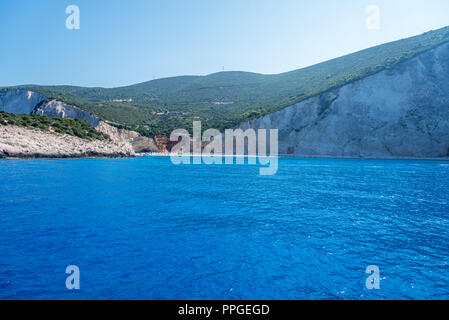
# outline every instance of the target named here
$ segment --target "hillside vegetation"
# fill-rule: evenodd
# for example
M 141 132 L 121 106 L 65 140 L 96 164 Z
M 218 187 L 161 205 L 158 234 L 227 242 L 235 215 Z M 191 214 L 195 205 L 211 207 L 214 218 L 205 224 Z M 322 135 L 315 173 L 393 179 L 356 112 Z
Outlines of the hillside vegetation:
M 273 75 L 266 75 L 244 72 L 224 72 L 203 76 L 187 76 L 161 79 L 120 88 L 91 88 L 67 86 L 30 86 L 28 89 L 82 108 L 104 119 L 136 130 L 145 135 L 168 134 L 175 128 L 191 128 L 193 119 L 202 120 L 204 127 L 213 127 L 221 130 L 235 125 L 243 121 L 271 113 L 328 90 L 333 89 L 389 68 L 418 54 L 449 41 L 449 27 L 417 36 L 378 46 L 309 67 L 285 73 Z
M 84 139 L 89 141 L 96 140 L 108 140 L 110 139 L 108 135 L 98 132 L 84 120 L 65 118 L 64 119 L 58 118 L 53 118 L 37 115 L 19 115 L 3 112 L 5 111 L 0 111 L 0 125 L 12 125 L 24 127 L 31 129 L 39 129 L 43 131 L 55 132 L 61 134 L 66 134 Z

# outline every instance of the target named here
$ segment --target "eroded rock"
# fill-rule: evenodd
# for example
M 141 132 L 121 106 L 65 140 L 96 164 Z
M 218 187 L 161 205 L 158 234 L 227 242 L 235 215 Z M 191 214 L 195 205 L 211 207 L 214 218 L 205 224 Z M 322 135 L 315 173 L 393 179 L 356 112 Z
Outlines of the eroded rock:
M 392 68 L 336 89 L 311 98 L 272 114 L 238 125 L 242 129 L 279 129 L 279 154 L 295 156 L 363 157 L 386 158 L 440 158 L 449 156 L 449 42 L 393 67 Z
M 43 157 L 46 158 L 68 158 L 91 157 L 130 157 L 135 156 L 134 150 L 126 143 L 119 143 L 111 141 L 102 141 L 98 140 L 90 141 L 67 135 L 56 134 L 39 130 L 32 130 L 22 127 L 5 125 L 0 125 L 0 157 L 37 158 Z

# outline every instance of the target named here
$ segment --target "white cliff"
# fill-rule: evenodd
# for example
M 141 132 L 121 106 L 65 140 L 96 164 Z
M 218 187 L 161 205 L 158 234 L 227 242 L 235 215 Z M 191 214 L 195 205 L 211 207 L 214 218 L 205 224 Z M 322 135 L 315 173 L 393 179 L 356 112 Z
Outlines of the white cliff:
M 38 104 L 47 98 L 41 94 L 30 91 L 24 90 L 10 90 L 12 91 L 0 92 L 0 111 L 5 111 L 9 113 L 20 114 L 31 114 L 35 108 Z
M 117 128 L 103 121 L 100 121 L 96 128 L 97 131 L 104 133 L 110 136 L 113 141 L 125 142 L 130 143 L 133 148 L 135 152 L 160 152 L 156 145 L 153 139 L 146 137 L 142 136 L 136 132 L 124 129 Z
M 432 158 L 449 157 L 449 42 L 389 69 L 323 94 L 313 97 L 269 115 L 238 125 L 242 129 L 279 129 L 279 154 L 301 156 L 357 157 L 392 158 L 408 157 L 417 158 Z
M 37 105 L 31 114 L 36 114 L 45 116 L 50 117 L 79 119 L 84 120 L 94 127 L 98 126 L 100 122 L 100 119 L 86 111 L 68 104 L 55 100 L 51 100 L 49 101 L 45 101 Z
M 51 100 L 42 95 L 31 91 L 23 90 L 12 90 L 4 92 L 0 92 L 0 111 L 4 111 L 16 114 L 28 114 L 33 115 L 35 114 L 50 117 L 69 118 L 85 120 L 98 131 L 109 135 L 114 142 L 121 144 L 128 144 L 136 152 L 158 152 L 159 150 L 155 144 L 153 139 L 139 135 L 137 132 L 117 128 L 103 121 L 94 115 L 77 107 L 55 100 Z
M 0 158 L 6 157 L 29 158 L 68 158 L 91 157 L 128 157 L 136 155 L 128 143 L 119 143 L 111 141 L 100 141 L 98 140 L 90 141 L 67 135 L 56 134 L 39 130 L 32 130 L 22 127 L 0 125 Z

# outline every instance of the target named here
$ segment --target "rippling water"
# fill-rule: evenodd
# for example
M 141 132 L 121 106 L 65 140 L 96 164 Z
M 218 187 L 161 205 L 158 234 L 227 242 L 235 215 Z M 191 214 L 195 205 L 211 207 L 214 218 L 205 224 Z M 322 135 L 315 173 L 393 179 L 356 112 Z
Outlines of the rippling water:
M 0 166 L 0 299 L 342 299 L 449 299 L 449 164 L 442 162 L 310 159 L 280 159 L 278 175 L 259 176 L 258 166 L 174 166 L 168 158 L 139 158 L 135 159 L 27 160 L 2 160 Z M 76 264 L 81 270 L 81 291 L 68 291 L 65 287 L 65 267 Z M 370 265 L 378 265 L 381 277 L 380 290 L 367 290 L 365 268 Z

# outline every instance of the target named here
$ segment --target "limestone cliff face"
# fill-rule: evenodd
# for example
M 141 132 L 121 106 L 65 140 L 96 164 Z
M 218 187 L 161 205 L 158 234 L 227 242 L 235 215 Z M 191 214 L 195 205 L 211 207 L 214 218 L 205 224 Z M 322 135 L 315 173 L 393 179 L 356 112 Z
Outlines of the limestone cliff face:
M 387 158 L 396 157 L 409 157 L 420 158 L 449 157 L 449 44 L 446 43 L 392 68 L 334 90 L 311 98 L 272 114 L 239 125 L 240 129 L 254 128 L 279 129 L 279 153 L 294 156 L 377 157 Z
M 41 94 L 30 91 L 24 90 L 11 90 L 13 91 L 0 92 L 0 111 L 5 111 L 10 113 L 19 114 L 31 114 L 36 106 L 47 98 Z
M 49 117 L 68 118 L 79 119 L 84 120 L 94 127 L 98 126 L 100 122 L 99 118 L 83 110 L 68 104 L 59 101 L 53 100 L 48 101 L 43 101 L 37 105 L 31 114 L 36 114 L 45 116 Z
M 136 154 L 129 144 L 110 141 L 90 141 L 67 135 L 55 134 L 38 130 L 32 130 L 22 127 L 0 125 L 0 158 L 8 157 L 27 158 L 68 158 L 91 157 L 131 157 Z
M 141 136 L 136 132 L 117 128 L 108 124 L 90 113 L 74 106 L 55 100 L 50 100 L 40 94 L 31 91 L 23 90 L 12 90 L 5 92 L 0 92 L 0 111 L 4 111 L 16 114 L 35 114 L 49 117 L 70 118 L 84 120 L 94 127 L 99 131 L 109 135 L 114 142 L 119 143 L 129 143 L 135 152 L 160 152 L 155 144 L 153 139 Z
M 159 150 L 152 138 L 145 137 L 138 134 L 137 132 L 118 128 L 108 124 L 104 121 L 100 121 L 96 128 L 97 131 L 104 133 L 109 135 L 113 141 L 127 142 L 131 144 L 135 152 L 141 153 L 144 152 L 159 152 Z

